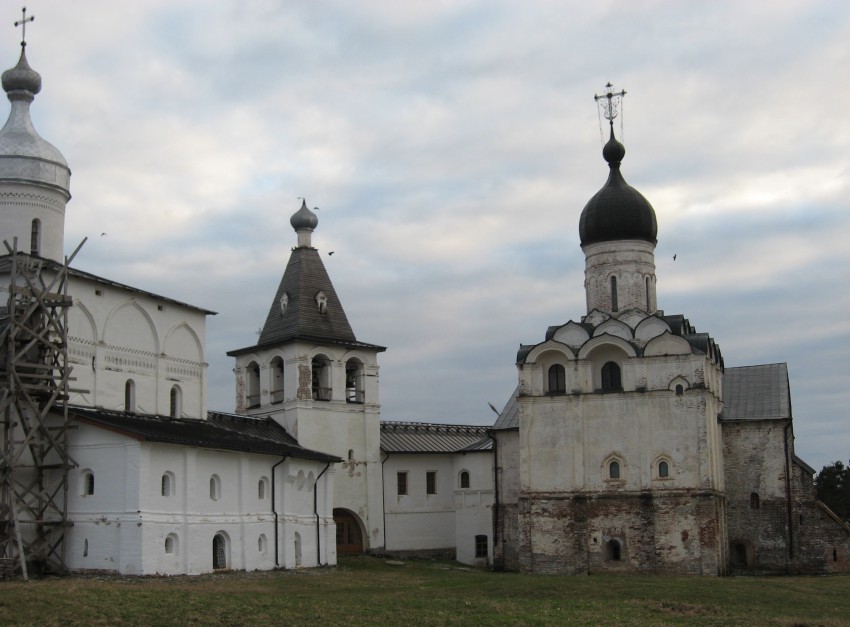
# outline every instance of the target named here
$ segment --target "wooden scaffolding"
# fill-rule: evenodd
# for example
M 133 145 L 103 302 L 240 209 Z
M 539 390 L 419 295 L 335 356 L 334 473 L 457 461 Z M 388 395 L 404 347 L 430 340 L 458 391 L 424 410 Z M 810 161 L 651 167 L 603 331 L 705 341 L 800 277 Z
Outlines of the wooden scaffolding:
M 68 471 L 75 466 L 68 449 L 69 420 L 66 403 L 69 391 L 70 369 L 67 364 L 67 319 L 72 300 L 68 295 L 68 266 L 78 250 L 62 264 L 17 252 L 17 240 L 11 247 L 3 241 L 7 254 L 2 260 L 2 277 L 8 277 L 8 298 L 3 309 L 0 301 L 0 419 L 2 423 L 2 449 L 0 453 L 0 568 L 7 576 L 19 571 L 25 580 L 29 569 L 38 572 L 61 572 L 65 570 L 65 532 L 69 524 L 67 513 Z

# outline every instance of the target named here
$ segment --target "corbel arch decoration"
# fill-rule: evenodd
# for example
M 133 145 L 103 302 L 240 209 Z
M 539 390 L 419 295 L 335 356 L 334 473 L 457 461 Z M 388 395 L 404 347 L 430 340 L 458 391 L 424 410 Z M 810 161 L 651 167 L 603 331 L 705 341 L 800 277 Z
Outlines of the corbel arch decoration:
M 676 376 L 678 377 L 673 378 L 668 385 L 668 390 L 673 391 L 677 396 L 681 396 L 691 387 L 687 379 L 681 376 Z
M 569 361 L 573 361 L 577 358 L 574 352 L 569 346 L 554 340 L 548 340 L 534 347 L 528 354 L 525 361 L 527 363 L 541 363 L 541 357 L 551 352 L 558 355 L 558 360 Z
M 647 342 L 661 335 L 666 332 L 672 332 L 668 323 L 656 316 L 651 316 L 646 318 L 637 325 L 635 329 L 635 339 L 640 341 Z
M 172 358 L 185 359 L 199 363 L 204 363 L 204 351 L 203 344 L 197 333 L 187 322 L 183 321 L 170 328 L 165 334 L 164 349 L 165 354 Z
M 624 339 L 628 341 L 633 339 L 633 330 L 624 322 L 613 318 L 604 322 L 595 328 L 593 333 L 594 337 L 606 334 Z
M 577 355 L 578 359 L 585 360 L 593 360 L 593 355 L 600 347 L 609 346 L 619 350 L 623 355 L 623 357 L 636 357 L 637 353 L 634 347 L 628 342 L 622 338 L 607 334 L 605 334 L 591 339 L 582 346 Z
M 644 352 L 644 357 L 650 357 L 672 355 L 690 355 L 692 352 L 692 348 L 688 341 L 667 331 L 647 342 Z
M 552 340 L 562 343 L 574 349 L 578 349 L 583 344 L 590 339 L 590 335 L 585 328 L 573 321 L 571 321 L 556 330 L 552 337 Z
M 102 333 L 101 341 L 108 345 L 118 346 L 129 349 L 134 349 L 149 354 L 157 354 L 161 353 L 160 344 L 160 339 L 153 321 L 148 312 L 133 299 L 128 299 L 114 307 L 107 316 Z M 127 340 L 133 338 L 132 342 Z

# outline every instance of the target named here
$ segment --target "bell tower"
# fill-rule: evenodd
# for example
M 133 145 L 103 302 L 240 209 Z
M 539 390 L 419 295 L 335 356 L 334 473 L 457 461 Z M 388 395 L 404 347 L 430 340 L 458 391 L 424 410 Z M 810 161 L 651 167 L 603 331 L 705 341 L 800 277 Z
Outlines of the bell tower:
M 380 454 L 380 409 L 377 356 L 385 347 L 361 342 L 355 337 L 334 286 L 312 241 L 319 219 L 302 198 L 301 208 L 289 219 L 297 238 L 256 345 L 228 352 L 236 359 L 236 412 L 275 418 L 304 447 L 338 456 L 343 461 L 336 468 L 333 508 L 337 526 L 338 552 L 354 553 L 384 547 L 382 473 Z

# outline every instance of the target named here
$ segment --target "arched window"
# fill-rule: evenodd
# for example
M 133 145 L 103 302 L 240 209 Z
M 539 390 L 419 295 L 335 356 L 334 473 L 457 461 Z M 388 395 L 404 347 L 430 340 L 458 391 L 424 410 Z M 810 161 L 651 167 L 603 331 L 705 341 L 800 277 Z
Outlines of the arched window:
M 247 382 L 246 393 L 246 407 L 249 409 L 259 407 L 261 399 L 260 392 L 260 370 L 257 362 L 250 362 L 246 369 Z
M 175 480 L 174 475 L 171 471 L 167 471 L 162 475 L 161 482 L 161 495 L 165 497 L 169 497 L 174 495 L 175 491 Z
M 466 489 L 470 488 L 470 473 L 464 470 L 460 474 L 459 481 L 461 489 Z
M 220 498 L 221 494 L 221 488 L 220 479 L 218 475 L 212 475 L 210 479 L 209 486 L 209 491 L 210 499 L 216 501 Z
M 669 475 L 669 466 L 667 461 L 661 460 L 658 465 L 658 476 L 661 478 L 667 478 Z
M 678 397 L 679 396 L 683 395 L 684 391 L 684 389 L 683 385 L 679 384 L 678 383 L 675 387 L 675 393 Z
M 132 379 L 128 379 L 125 383 L 125 412 L 135 412 L 136 408 L 135 403 L 135 383 Z
M 760 498 L 758 493 L 752 492 L 750 496 L 750 509 L 760 509 Z
M 348 461 L 354 461 L 354 450 L 349 448 L 347 457 Z
M 566 390 L 565 375 L 565 369 L 563 365 L 559 364 L 551 365 L 548 371 L 548 394 L 564 394 Z
M 174 385 L 171 389 L 170 394 L 170 417 L 175 418 L 180 418 L 182 414 L 182 391 L 178 385 Z
M 320 355 L 313 358 L 312 363 L 312 392 L 313 400 L 330 401 L 332 396 L 331 377 L 331 369 L 330 364 L 326 357 Z
M 358 359 L 349 359 L 346 364 L 346 401 L 349 403 L 363 403 L 365 399 L 363 387 L 363 365 Z
M 610 276 L 610 285 L 611 307 L 611 311 L 614 312 L 618 311 L 617 285 L 617 280 L 615 276 Z
M 282 403 L 284 400 L 284 363 L 282 358 L 278 356 L 272 359 L 269 366 L 269 372 L 271 379 L 271 398 L 270 400 L 272 404 Z
M 265 555 L 267 551 L 268 541 L 267 543 L 267 538 L 264 533 L 259 535 L 258 540 L 258 551 L 260 554 Z
M 82 496 L 94 495 L 95 481 L 93 472 L 89 470 L 84 471 L 82 476 L 83 480 L 82 485 Z
M 607 542 L 606 547 L 606 559 L 609 561 L 621 561 L 621 546 L 620 542 L 614 539 L 612 539 Z
M 177 535 L 173 533 L 168 535 L 165 539 L 164 545 L 164 549 L 166 554 L 177 554 L 178 546 L 178 540 Z
M 41 248 L 41 223 L 39 219 L 33 219 L 31 225 L 31 255 L 40 256 Z
M 616 460 L 610 462 L 608 469 L 608 475 L 610 479 L 620 479 L 621 474 L 620 471 L 620 463 Z
M 268 479 L 265 477 L 261 477 L 258 483 L 258 499 L 263 500 L 267 498 L 268 488 Z
M 621 371 L 620 367 L 617 363 L 609 361 L 603 365 L 601 372 L 601 379 L 602 389 L 605 391 L 611 391 L 622 390 L 621 375 Z
M 229 568 L 229 544 L 227 536 L 223 532 L 219 532 L 214 536 L 212 546 L 212 552 L 213 570 L 221 570 Z

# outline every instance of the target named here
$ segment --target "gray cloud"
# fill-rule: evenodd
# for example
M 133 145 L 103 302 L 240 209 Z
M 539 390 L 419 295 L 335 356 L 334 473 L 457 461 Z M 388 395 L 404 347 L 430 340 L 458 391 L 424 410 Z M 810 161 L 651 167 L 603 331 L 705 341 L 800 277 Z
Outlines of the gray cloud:
M 514 387 L 516 346 L 541 341 L 546 328 L 584 314 L 583 261 L 577 234 L 578 213 L 607 177 L 592 95 L 609 79 L 626 88 L 624 175 L 653 203 L 659 218 L 658 274 L 659 304 L 669 313 L 683 313 L 719 341 L 728 365 L 789 361 L 798 452 L 815 467 L 848 455 L 850 394 L 842 368 L 850 356 L 848 274 L 850 139 L 850 89 L 840 80 L 850 61 L 850 6 L 834 2 L 784 1 L 769 4 L 650 2 L 406 2 L 366 1 L 354 3 L 152 1 L 123 3 L 120 11 L 100 0 L 33 8 L 38 20 L 28 32 L 28 57 L 45 82 L 32 110 L 40 133 L 64 152 L 74 173 L 66 227 L 69 247 L 84 236 L 107 230 L 109 237 L 90 240 L 77 262 L 82 268 L 221 312 L 208 322 L 211 407 L 232 409 L 232 364 L 224 352 L 254 342 L 295 239 L 287 221 L 302 195 L 321 208 L 314 244 L 336 255 L 324 259 L 359 339 L 389 346 L 381 361 L 383 415 L 389 419 L 486 423 L 493 419 L 486 402 L 503 403 Z M 8 34 L 6 67 L 14 64 L 17 48 Z

